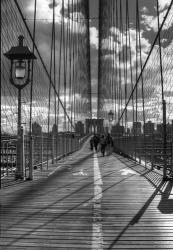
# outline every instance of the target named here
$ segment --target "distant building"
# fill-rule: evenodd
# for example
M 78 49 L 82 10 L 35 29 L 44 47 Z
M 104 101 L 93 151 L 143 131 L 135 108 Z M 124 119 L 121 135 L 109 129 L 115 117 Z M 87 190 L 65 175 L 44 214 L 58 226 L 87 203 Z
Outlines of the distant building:
M 80 135 L 80 136 L 84 135 L 84 124 L 80 121 L 78 121 L 75 125 L 75 130 L 76 134 Z
M 161 135 L 162 135 L 163 131 L 163 124 L 157 124 L 157 133 Z
M 143 130 L 146 135 L 150 135 L 154 133 L 154 123 L 153 123 L 150 121 L 146 122 L 148 123 L 144 123 Z
M 166 126 L 167 135 L 168 137 L 172 137 L 173 131 L 173 124 L 168 123 Z
M 172 124 L 168 123 L 166 125 L 166 134 L 168 137 L 172 137 L 173 133 L 173 122 Z M 163 136 L 163 124 L 161 123 L 162 124 L 157 124 L 157 133 L 161 136 Z
M 32 125 L 32 134 L 36 136 L 40 135 L 42 132 L 42 127 L 36 122 L 35 121 Z
M 142 128 L 141 122 L 133 122 L 132 133 L 132 134 L 137 135 L 141 135 L 141 126 Z
M 122 136 L 124 134 L 125 130 L 124 126 L 121 126 L 121 125 L 117 123 L 116 125 L 112 126 L 112 129 L 111 134 L 114 136 Z

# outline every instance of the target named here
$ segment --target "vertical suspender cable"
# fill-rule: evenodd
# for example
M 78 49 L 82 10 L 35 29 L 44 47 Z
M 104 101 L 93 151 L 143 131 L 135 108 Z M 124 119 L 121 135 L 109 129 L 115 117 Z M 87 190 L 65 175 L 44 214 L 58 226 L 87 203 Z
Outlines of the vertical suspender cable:
M 163 179 L 166 179 L 167 163 L 167 139 L 166 122 L 166 103 L 164 95 L 164 85 L 163 72 L 162 55 L 161 41 L 160 32 L 159 33 L 158 38 L 159 44 L 159 48 L 160 66 L 161 82 L 162 100 L 163 118 L 163 157 L 164 161 L 163 172 Z M 158 30 L 159 32 L 160 27 L 159 10 L 159 4 L 158 0 L 156 0 L 157 2 L 157 10 Z
M 119 101 L 120 108 L 119 106 L 120 112 L 121 114 L 122 108 L 122 79 L 121 64 L 122 56 L 120 52 L 119 54 L 119 95 L 120 103 Z M 120 21 L 119 25 L 120 29 L 119 27 L 120 31 L 120 43 L 119 48 L 121 51 L 122 45 L 122 33 L 121 35 L 122 31 L 122 5 L 121 0 L 120 0 L 119 9 L 120 13 L 119 17 L 120 15 Z M 123 125 L 123 118 L 122 116 L 122 120 L 121 124 Z
M 63 50 L 63 91 L 64 99 L 64 103 L 63 103 L 65 111 L 66 111 L 66 77 L 65 66 L 66 68 L 65 62 L 66 64 L 65 49 L 66 44 L 65 39 L 65 22 L 64 18 L 65 12 L 64 0 L 62 0 L 62 32 L 63 30 L 62 34 Z M 63 126 L 63 144 L 62 142 L 63 150 L 63 156 L 65 153 L 65 149 L 64 130 L 66 130 L 66 115 L 64 111 Z
M 55 0 L 53 0 L 53 32 L 54 34 L 53 39 L 54 37 L 53 42 L 53 59 L 54 65 L 53 63 L 54 75 L 53 79 L 54 83 L 54 89 L 57 90 L 56 81 L 56 74 L 57 76 L 56 69 L 56 45 L 55 47 L 56 43 L 56 37 L 55 16 Z M 55 133 L 55 137 L 51 138 L 53 139 L 53 142 L 52 142 L 54 146 L 56 154 L 56 158 L 57 160 L 58 141 L 58 137 L 57 139 L 58 134 L 56 133 L 58 133 L 57 126 L 58 128 L 57 119 L 57 95 L 55 90 L 54 92 L 54 103 L 55 119 L 55 126 L 56 130 Z
M 138 122 L 137 124 L 138 120 L 138 86 L 137 84 L 136 89 L 135 101 L 136 103 L 135 118 L 134 131 L 134 135 L 135 151 L 135 161 L 137 157 L 137 142 L 138 126 Z M 136 79 L 135 79 L 137 83 L 138 73 L 138 34 L 137 19 L 137 10 L 138 0 L 136 0 Z
M 52 82 L 50 78 L 51 78 L 46 67 L 44 62 L 41 56 L 37 46 L 33 39 L 32 35 L 28 26 L 26 22 L 26 19 L 25 19 L 20 7 L 17 0 L 14 0 L 14 2 L 18 10 L 24 24 L 29 35 L 29 36 L 34 44 L 35 49 L 37 52 L 38 56 L 45 71 L 46 75 L 47 75 L 49 80 L 50 80 L 51 84 L 54 89 L 54 92 L 55 90 L 58 97 L 60 103 L 62 107 L 62 108 L 66 114 L 66 115 L 68 118 L 72 126 L 74 127 L 72 122 L 71 122 L 69 117 L 65 109 L 64 108 L 63 104 L 59 96 L 59 92 L 58 94 L 55 88 L 54 88 L 54 84 Z
M 73 40 L 72 35 L 70 35 L 69 40 L 69 73 L 70 71 L 69 76 L 69 103 L 71 107 L 70 113 L 70 117 L 72 121 L 72 112 L 73 108 L 72 103 L 72 48 L 73 44 L 72 46 Z M 69 25 L 71 32 L 73 32 L 72 29 L 72 21 L 70 18 Z M 70 128 L 70 132 L 72 133 L 72 125 Z M 73 1 L 72 3 L 72 13 L 73 11 Z M 72 139 L 71 141 L 71 150 L 72 148 Z
M 89 116 L 91 120 L 92 118 L 92 102 L 91 87 L 91 65 L 90 63 L 91 59 L 90 44 L 90 20 L 89 22 L 90 14 L 89 9 L 90 5 L 89 0 L 87 0 L 87 7 L 86 5 L 87 10 L 85 11 L 87 11 L 86 15 L 87 21 L 87 46 L 88 54 L 87 58 L 88 62 L 88 70 L 87 74 L 88 73 L 89 89 L 89 94 L 88 99 L 89 97 L 89 103 L 90 107 L 89 108 L 90 116 Z
M 126 28 L 125 32 L 126 36 L 126 49 L 125 56 L 126 54 L 125 63 L 125 105 L 127 101 L 127 58 L 128 60 L 127 52 L 128 54 L 127 47 L 127 43 L 128 41 L 127 36 L 128 20 L 128 11 L 127 9 L 128 5 L 127 1 L 129 0 L 126 0 Z M 127 130 L 127 110 L 126 108 L 125 117 L 125 134 Z
M 49 75 L 50 73 L 49 89 L 49 93 L 48 108 L 48 131 L 47 135 L 48 133 L 47 144 L 47 168 L 48 170 L 49 156 L 49 148 L 53 145 L 51 144 L 52 140 L 51 142 L 50 127 L 50 118 L 51 102 L 51 93 L 52 87 L 51 82 L 52 70 L 52 66 L 53 52 L 52 54 L 53 50 L 53 46 L 54 32 L 54 23 L 52 20 L 52 28 L 51 43 L 51 49 L 50 54 L 51 52 L 50 61 L 50 70 Z M 53 18 L 52 19 L 53 21 Z
M 30 115 L 29 122 L 30 120 L 29 125 L 29 150 L 30 155 L 29 162 L 30 160 L 29 165 L 29 178 L 32 179 L 32 167 L 33 169 L 32 163 L 33 165 L 32 160 L 32 153 L 33 155 L 32 148 L 33 148 L 32 145 L 33 141 L 32 140 L 32 111 L 33 95 L 33 87 L 34 81 L 33 83 L 34 71 L 34 60 L 32 60 L 31 69 L 31 78 L 30 95 Z M 34 43 L 35 45 L 35 40 L 36 26 L 36 22 L 37 6 L 37 0 L 35 0 L 34 5 L 34 19 L 33 32 L 32 37 L 33 35 L 33 43 L 32 52 L 34 53 L 35 48 Z
M 149 52 L 145 61 L 143 65 L 142 70 L 139 75 L 137 81 L 133 87 L 133 89 L 130 95 L 126 104 L 126 106 L 124 109 L 120 117 L 120 120 L 123 115 L 125 111 L 125 109 L 128 106 L 133 94 L 134 94 L 134 92 L 139 81 L 142 73 L 143 73 L 144 70 L 150 57 L 156 43 L 160 33 L 162 30 L 166 20 L 169 14 L 173 4 L 173 0 L 171 0 L 171 2 L 166 13 L 160 26 L 158 32 L 156 36 Z
M 100 117 L 100 97 L 101 85 L 100 87 L 101 81 L 101 43 L 102 39 L 101 37 L 102 21 L 102 0 L 99 0 L 99 39 L 98 43 L 99 41 L 98 48 L 98 90 L 97 105 L 97 119 L 101 118 Z
M 142 91 L 142 101 L 143 117 L 143 138 L 145 157 L 145 164 L 146 162 L 146 141 L 145 126 L 146 121 L 145 116 L 145 106 L 144 97 L 145 99 L 144 94 L 144 87 L 143 72 L 141 75 Z M 137 1 L 137 18 L 139 33 L 139 44 L 140 60 L 140 66 L 141 66 L 140 70 L 142 71 L 142 56 L 141 49 L 142 51 L 141 46 L 141 31 L 140 27 L 139 12 L 139 6 Z
M 113 50 L 113 65 L 114 69 L 113 76 L 114 74 L 113 81 L 113 89 L 114 87 L 113 91 L 114 93 L 113 92 L 114 96 L 113 94 L 114 104 L 114 118 L 116 122 L 117 118 L 117 112 L 116 103 L 117 99 L 116 101 L 117 85 L 117 65 L 116 63 L 117 59 L 116 61 L 117 51 L 117 44 L 116 42 L 116 47 L 114 43 Z M 113 27 L 116 27 L 116 20 L 115 16 L 116 12 L 115 7 L 116 4 L 114 0 L 113 3 Z
M 131 34 L 130 29 L 129 14 L 129 9 L 128 0 L 127 2 L 127 11 L 128 27 L 128 34 L 129 38 L 128 41 L 129 45 L 129 49 L 130 65 L 130 75 L 131 87 L 131 91 L 133 91 L 133 77 L 132 64 L 132 60 L 131 45 Z M 135 114 L 134 109 L 134 97 L 133 94 L 131 100 L 132 98 L 132 119 L 133 123 L 135 118 L 134 117 Z M 127 106 L 125 108 L 127 111 Z M 133 130 L 133 134 L 134 136 L 134 132 Z
M 33 79 L 34 71 L 33 73 L 34 67 L 34 62 L 32 59 L 31 72 L 31 81 L 30 96 L 30 118 L 29 131 L 31 136 L 32 128 L 32 109 L 33 93 Z M 33 44 L 32 51 L 34 54 L 34 50 L 35 46 L 34 47 L 35 40 L 36 26 L 36 22 L 37 6 L 37 0 L 35 0 L 34 5 L 34 18 L 33 33 Z
M 60 34 L 60 39 L 59 52 L 60 56 L 59 54 L 59 60 L 58 65 L 59 63 L 58 74 L 58 87 L 57 85 L 58 89 L 58 95 L 60 95 L 61 85 L 61 67 L 62 51 L 62 38 L 63 26 L 62 22 L 63 24 L 62 19 L 64 17 L 61 17 L 61 21 Z M 58 130 L 58 131 L 57 131 L 59 135 L 59 130 L 61 129 L 59 129 L 60 121 L 59 123 L 60 119 L 59 117 L 60 113 L 60 104 L 61 104 L 58 98 L 58 108 L 57 112 L 58 112 L 57 120 L 58 128 L 57 126 Z M 59 142 L 58 142 L 59 147 L 62 146 L 62 141 L 61 141 L 62 139 L 60 134 L 59 138 Z M 60 153 L 62 153 L 61 151 Z
M 119 75 L 118 64 L 119 66 L 118 60 L 119 56 L 118 55 L 118 48 L 119 46 L 117 42 L 116 45 L 116 101 L 115 99 L 116 105 L 115 103 L 116 107 L 116 109 L 117 115 L 116 113 L 117 123 L 119 123 L 119 98 L 118 94 L 119 90 L 118 92 L 119 88 Z M 116 10 L 115 15 L 116 23 L 116 27 L 118 27 L 118 5 L 117 2 L 119 0 L 116 0 L 115 6 Z M 118 38 L 118 28 L 116 30 L 116 35 Z

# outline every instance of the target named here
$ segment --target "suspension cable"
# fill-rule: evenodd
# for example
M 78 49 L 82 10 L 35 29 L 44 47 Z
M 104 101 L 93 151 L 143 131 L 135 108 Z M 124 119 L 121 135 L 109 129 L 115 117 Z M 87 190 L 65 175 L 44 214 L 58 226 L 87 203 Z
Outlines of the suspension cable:
M 165 16 L 164 17 L 156 36 L 150 50 L 146 59 L 143 65 L 142 70 L 139 75 L 136 82 L 130 95 L 128 100 L 122 113 L 121 114 L 120 118 L 119 116 L 119 121 L 120 121 L 124 114 L 125 110 L 126 108 L 127 110 L 127 107 L 137 86 L 143 72 L 145 68 L 150 57 L 155 45 L 164 25 L 168 15 L 170 12 L 171 8 L 173 4 L 173 0 L 172 0 L 169 6 Z
M 62 102 L 59 96 L 59 92 L 58 94 L 57 92 L 49 74 L 44 62 L 41 56 L 37 46 L 33 39 L 33 38 L 27 23 L 26 24 L 26 19 L 25 19 L 20 7 L 17 0 L 14 0 L 14 1 L 19 12 L 23 22 L 24 22 L 24 24 L 31 39 L 34 45 L 35 49 L 36 50 L 40 60 L 47 75 L 54 89 L 54 91 L 55 91 L 61 105 L 64 111 L 67 116 L 67 117 L 73 128 L 74 128 L 74 126 L 72 122 L 71 120 L 70 122 L 70 117 L 69 117 L 67 112 L 64 107 Z

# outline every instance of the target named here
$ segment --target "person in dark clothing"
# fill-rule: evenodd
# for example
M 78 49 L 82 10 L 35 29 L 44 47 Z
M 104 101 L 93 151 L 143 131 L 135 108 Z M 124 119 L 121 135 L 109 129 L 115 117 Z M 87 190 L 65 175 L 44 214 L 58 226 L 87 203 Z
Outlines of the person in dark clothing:
M 108 133 L 106 137 L 106 150 L 108 155 L 110 155 L 112 153 L 113 145 L 113 140 L 110 134 Z
M 91 138 L 90 141 L 90 149 L 93 150 L 93 138 Z
M 106 143 L 106 139 L 104 135 L 102 135 L 100 139 L 101 151 L 101 152 L 104 157 L 105 153 Z
M 94 135 L 93 140 L 94 147 L 97 152 L 98 142 L 99 144 L 99 139 L 97 135 Z

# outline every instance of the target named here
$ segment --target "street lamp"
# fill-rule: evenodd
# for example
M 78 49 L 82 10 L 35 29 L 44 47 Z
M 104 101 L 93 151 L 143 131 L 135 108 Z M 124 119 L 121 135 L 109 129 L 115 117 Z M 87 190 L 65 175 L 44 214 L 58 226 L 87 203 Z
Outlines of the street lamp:
M 111 133 L 111 125 L 113 120 L 114 114 L 111 109 L 108 114 L 109 124 L 109 129 L 110 131 L 109 132 Z
M 22 131 L 23 131 L 21 127 L 21 91 L 28 83 L 29 85 L 31 74 L 31 64 L 32 60 L 37 59 L 35 55 L 32 53 L 28 47 L 23 45 L 23 42 L 24 38 L 21 34 L 18 38 L 19 43 L 18 46 L 13 46 L 8 52 L 4 53 L 5 57 L 10 60 L 11 64 L 10 71 L 10 83 L 15 87 L 18 89 L 18 113 L 17 134 L 17 148 L 16 163 L 16 167 L 15 178 L 18 179 L 22 179 L 24 178 L 24 174 L 22 159 L 22 144 L 21 146 L 22 140 Z

